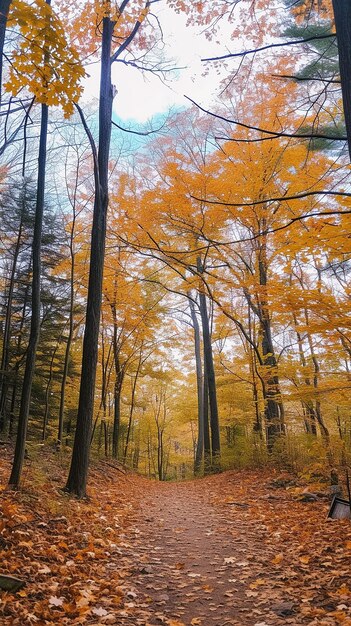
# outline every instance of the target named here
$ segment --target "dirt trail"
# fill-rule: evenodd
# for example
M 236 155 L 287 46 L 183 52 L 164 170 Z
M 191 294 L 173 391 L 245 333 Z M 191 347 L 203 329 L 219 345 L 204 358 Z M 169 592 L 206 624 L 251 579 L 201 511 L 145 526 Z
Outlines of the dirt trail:
M 325 602 L 325 592 L 309 567 L 311 543 L 303 559 L 304 548 L 300 543 L 301 537 L 294 538 L 293 530 L 286 523 L 289 518 L 289 508 L 294 506 L 285 491 L 271 495 L 269 491 L 256 493 L 255 485 L 247 481 L 236 483 L 235 474 L 231 481 L 228 475 L 180 484 L 158 484 L 145 495 L 132 549 L 134 561 L 137 553 L 140 564 L 134 572 L 131 608 L 136 606 L 144 612 L 134 623 L 155 625 L 163 623 L 178 626 L 267 626 L 285 624 L 297 626 L 314 623 L 310 611 L 303 612 L 310 600 L 319 594 L 319 607 Z M 306 516 L 309 512 L 304 504 L 299 503 L 299 511 Z M 309 538 L 314 529 L 308 535 L 308 523 L 305 518 L 305 537 Z M 328 599 L 328 608 L 331 612 L 337 606 Z M 286 538 L 290 541 L 286 547 L 287 556 L 282 552 Z M 301 604 L 301 593 L 306 593 L 306 604 Z M 311 506 L 316 510 L 322 508 L 319 503 Z M 326 613 L 325 608 L 320 608 L 320 614 Z M 332 619 L 328 624 L 338 623 Z M 299 530 L 296 518 L 295 529 Z
M 206 626 L 218 626 L 257 623 L 259 619 L 252 621 L 253 612 L 252 601 L 245 594 L 245 585 L 241 578 L 241 568 L 248 566 L 247 557 L 259 559 L 260 539 L 257 528 L 254 533 L 246 526 L 244 537 L 236 530 L 243 522 L 242 516 L 247 507 L 231 506 L 239 509 L 234 516 L 228 505 L 224 508 L 214 507 L 208 501 L 208 490 L 201 492 L 201 482 L 161 486 L 145 504 L 139 525 L 140 535 L 138 539 L 141 565 L 136 587 L 150 597 L 155 618 L 149 623 L 161 623 L 163 616 L 187 624 L 202 624 Z M 263 613 L 256 609 L 256 617 Z

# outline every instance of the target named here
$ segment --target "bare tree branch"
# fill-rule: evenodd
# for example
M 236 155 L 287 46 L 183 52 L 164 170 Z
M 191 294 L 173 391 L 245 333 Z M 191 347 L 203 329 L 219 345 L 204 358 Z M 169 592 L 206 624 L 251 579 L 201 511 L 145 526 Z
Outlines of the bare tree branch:
M 215 118 L 237 126 L 269 135 L 273 138 L 285 137 L 289 138 L 310 139 L 324 139 L 336 141 L 347 141 L 347 136 L 336 136 L 324 134 L 304 133 L 290 133 L 273 131 L 250 125 L 222 116 L 206 109 L 189 97 L 184 94 L 184 97 L 200 110 L 205 113 Z M 228 141 L 256 141 L 258 140 L 245 140 L 228 137 L 217 138 Z
M 337 33 L 333 33 L 329 34 L 312 36 L 311 37 L 293 41 L 274 44 L 268 44 L 259 48 L 252 49 L 244 51 L 237 53 L 228 53 L 228 54 L 216 57 L 202 58 L 201 61 L 206 62 L 224 60 L 230 58 L 242 57 L 269 49 L 277 48 L 287 46 L 299 44 L 303 44 L 315 40 L 319 40 L 333 37 L 334 39 Z

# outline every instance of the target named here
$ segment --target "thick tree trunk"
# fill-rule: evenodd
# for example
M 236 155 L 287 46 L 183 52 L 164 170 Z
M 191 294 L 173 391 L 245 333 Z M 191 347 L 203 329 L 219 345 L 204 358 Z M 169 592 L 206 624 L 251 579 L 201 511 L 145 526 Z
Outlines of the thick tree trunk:
M 258 300 L 258 305 L 257 310 L 259 319 L 262 338 L 261 340 L 263 365 L 265 370 L 263 376 L 263 392 L 265 404 L 265 414 L 267 445 L 268 451 L 272 451 L 276 439 L 285 433 L 284 418 L 284 411 L 281 399 L 280 385 L 277 370 L 277 364 L 272 337 L 271 323 L 270 314 L 266 291 L 267 285 L 267 248 L 266 235 L 261 238 L 258 261 L 260 293 Z M 264 233 L 266 229 L 266 221 L 262 219 L 262 229 Z
M 201 468 L 204 450 L 204 408 L 203 385 L 201 349 L 200 329 L 193 300 L 189 297 L 189 303 L 194 334 L 195 365 L 196 369 L 197 390 L 198 412 L 198 433 L 196 445 L 196 449 L 194 467 L 194 473 L 198 474 Z
M 91 245 L 89 279 L 85 331 L 84 335 L 81 378 L 76 430 L 70 470 L 66 486 L 67 491 L 80 497 L 85 497 L 88 472 L 97 362 L 99 329 L 101 305 L 106 232 L 106 217 L 108 205 L 108 168 L 111 132 L 111 126 L 113 95 L 111 80 L 111 47 L 114 24 L 107 16 L 102 19 L 102 41 L 99 118 L 99 144 L 97 170 L 95 173 L 95 195 Z
M 38 163 L 38 174 L 36 207 L 32 249 L 32 312 L 29 342 L 27 352 L 20 407 L 14 459 L 9 485 L 16 489 L 19 485 L 24 459 L 32 384 L 34 373 L 36 353 L 40 330 L 40 316 L 41 260 L 41 247 L 45 184 L 48 117 L 48 105 L 41 104 L 41 122 Z
M 269 451 L 272 451 L 275 440 L 284 433 L 284 423 L 283 414 L 280 391 L 279 379 L 277 373 L 277 362 L 275 356 L 271 332 L 271 325 L 266 309 L 265 316 L 261 319 L 262 337 L 262 353 L 265 370 L 264 383 L 265 415 L 267 439 L 267 446 Z
M 349 155 L 351 160 L 351 4 L 349 0 L 332 0 L 337 38 L 342 95 L 345 121 L 348 143 Z
M 11 3 L 12 0 L 0 0 L 0 104 L 1 102 L 2 87 L 3 67 L 3 52 L 5 40 L 6 27 L 7 23 L 8 16 Z
M 215 470 L 220 465 L 220 442 L 219 421 L 217 401 L 215 375 L 209 323 L 205 292 L 200 287 L 199 294 L 199 306 L 201 317 L 203 333 L 204 361 L 206 365 L 206 372 L 208 387 L 208 391 L 210 414 L 211 441 L 212 461 L 212 465 Z M 204 269 L 200 257 L 197 261 L 198 272 L 202 274 Z

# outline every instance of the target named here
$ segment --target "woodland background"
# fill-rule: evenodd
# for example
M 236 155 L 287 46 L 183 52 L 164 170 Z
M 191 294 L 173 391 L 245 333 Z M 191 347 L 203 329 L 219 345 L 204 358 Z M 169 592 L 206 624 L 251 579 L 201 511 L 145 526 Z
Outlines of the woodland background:
M 332 466 L 348 465 L 351 433 L 350 412 L 351 341 L 350 328 L 350 162 L 344 118 L 334 12 L 344 11 L 343 24 L 351 33 L 351 14 L 345 3 L 322 0 L 248 1 L 166 2 L 171 10 L 185 13 L 190 24 L 207 33 L 210 47 L 230 25 L 231 39 L 223 42 L 223 57 L 203 60 L 204 69 L 214 66 L 227 74 L 207 111 L 191 93 L 187 105 L 140 128 L 123 129 L 113 114 L 112 65 L 119 63 L 172 80 L 171 62 L 162 55 L 162 26 L 157 17 L 157 2 L 128 0 L 119 3 L 89 0 L 74 7 L 64 0 L 6 1 L 1 2 L 2 89 L 1 104 L 1 301 L 0 434 L 2 442 L 17 441 L 10 484 L 18 487 L 25 455 L 36 456 L 43 445 L 54 447 L 72 461 L 66 489 L 78 495 L 85 495 L 89 455 L 111 457 L 148 476 L 166 481 L 227 468 L 260 467 L 269 463 L 299 472 L 326 474 Z M 91 60 L 101 63 L 100 97 L 89 103 L 80 100 L 85 69 Z

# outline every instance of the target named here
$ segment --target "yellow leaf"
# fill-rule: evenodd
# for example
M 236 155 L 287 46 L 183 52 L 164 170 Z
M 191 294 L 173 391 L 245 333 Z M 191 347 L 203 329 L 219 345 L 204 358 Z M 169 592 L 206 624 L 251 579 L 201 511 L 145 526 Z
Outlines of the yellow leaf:
M 279 564 L 283 561 L 284 557 L 282 553 L 278 553 L 271 562 L 274 564 Z
M 299 557 L 300 562 L 304 564 L 305 564 L 309 563 L 310 559 L 310 557 L 306 555 Z

